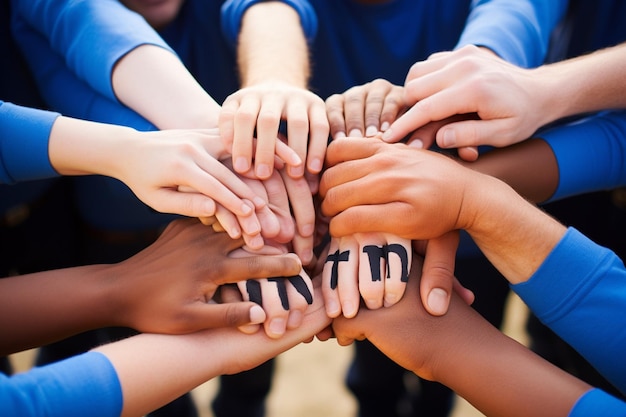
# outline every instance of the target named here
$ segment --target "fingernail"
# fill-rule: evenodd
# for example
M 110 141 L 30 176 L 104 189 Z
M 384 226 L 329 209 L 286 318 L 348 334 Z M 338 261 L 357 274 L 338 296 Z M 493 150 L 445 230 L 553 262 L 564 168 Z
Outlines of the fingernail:
M 331 300 L 326 303 L 326 307 L 327 315 L 330 317 L 337 317 L 340 311 L 339 307 L 336 301 L 332 300 Z
M 385 129 L 387 130 L 383 130 L 384 134 L 383 132 L 382 139 L 385 141 L 390 140 L 392 136 L 392 132 L 394 132 L 390 129 Z
M 314 158 L 309 164 L 309 170 L 316 173 L 321 171 L 323 167 L 323 162 L 321 159 L 317 158 Z
M 249 167 L 249 165 L 245 157 L 239 157 L 234 161 L 234 165 L 235 171 L 240 172 L 244 172 L 248 171 Z
M 451 129 L 447 129 L 443 131 L 442 142 L 442 146 L 445 147 L 454 147 L 456 144 L 456 136 L 453 130 Z
M 253 198 L 253 200 L 254 206 L 258 209 L 264 208 L 267 204 L 267 202 L 262 198 L 258 196 L 257 196 Z
M 358 129 L 354 129 L 352 130 L 351 130 L 348 136 L 351 137 L 362 137 L 362 132 Z
M 357 314 L 358 310 L 352 302 L 347 302 L 343 304 L 343 313 L 346 318 L 351 318 L 353 317 Z
M 397 296 L 393 295 L 386 295 L 384 301 L 384 307 L 390 307 L 397 303 L 399 300 Z
M 264 246 L 264 241 L 261 235 L 260 234 L 251 238 L 247 244 L 249 246 L 253 249 L 259 249 Z
M 267 178 L 271 175 L 271 171 L 269 166 L 265 164 L 260 164 L 256 166 L 255 172 L 258 177 L 263 179 Z
M 315 225 L 313 224 L 306 224 L 301 227 L 300 232 L 302 236 L 307 237 L 311 236 L 314 233 L 315 229 Z
M 244 203 L 241 207 L 243 215 L 246 216 L 250 215 L 253 211 L 253 207 L 252 209 L 248 204 Z
M 366 131 L 365 136 L 367 137 L 371 137 L 375 136 L 378 132 L 378 129 L 374 126 L 370 126 L 366 128 Z
M 299 165 L 295 166 L 289 166 L 289 171 L 291 176 L 294 177 L 299 177 L 303 176 L 304 172 L 304 166 L 302 165 Z
M 346 137 L 345 132 L 341 131 L 335 133 L 335 137 L 333 138 L 338 139 L 344 138 Z
M 409 144 L 409 146 L 420 149 L 422 149 L 424 148 L 423 141 L 420 139 L 413 139 Z
M 286 327 L 286 323 L 284 319 L 282 319 L 276 318 L 271 321 L 269 327 L 270 332 L 274 335 L 280 335 L 284 334 Z
M 385 132 L 389 129 L 390 125 L 390 123 L 385 121 L 385 122 L 382 123 L 380 128 L 381 132 Z
M 256 305 L 250 308 L 250 322 L 253 324 L 259 324 L 264 322 L 266 318 L 266 315 L 264 311 L 260 306 Z
M 446 313 L 448 306 L 448 296 L 447 292 L 440 288 L 435 288 L 431 290 L 428 296 L 428 306 L 432 314 L 437 315 L 442 315 Z
M 302 320 L 303 316 L 301 311 L 297 310 L 294 310 L 290 312 L 288 322 L 288 327 L 289 329 L 293 329 L 299 327 L 302 322 Z

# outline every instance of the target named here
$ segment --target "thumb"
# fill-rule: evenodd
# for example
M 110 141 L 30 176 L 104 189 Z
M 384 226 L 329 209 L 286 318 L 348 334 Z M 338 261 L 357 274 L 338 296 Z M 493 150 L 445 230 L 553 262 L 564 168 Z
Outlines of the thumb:
M 214 215 L 216 211 L 216 204 L 214 200 L 202 194 L 196 192 L 178 191 L 163 188 L 157 192 L 152 201 L 144 201 L 156 210 L 163 213 L 169 213 L 182 215 L 190 217 L 209 217 Z
M 220 304 L 210 303 L 198 305 L 187 319 L 189 323 L 190 327 L 194 327 L 196 331 L 201 329 L 225 327 L 238 327 L 246 325 L 263 323 L 266 319 L 266 315 L 263 309 L 257 304 L 252 302 L 243 301 L 237 302 Z
M 491 145 L 500 147 L 515 143 L 511 134 L 510 120 L 506 119 L 493 119 L 491 120 L 468 120 L 450 123 L 444 126 L 437 132 L 436 141 L 439 146 L 446 149 L 453 148 L 475 147 L 482 145 Z
M 456 249 L 457 249 L 459 237 L 457 232 L 450 232 L 440 237 L 430 240 L 428 244 L 422 271 L 422 276 L 420 284 L 420 294 L 424 308 L 432 315 L 437 316 L 444 315 L 448 309 L 455 279 L 454 274 Z
M 362 308 L 358 316 L 351 318 L 347 318 L 342 315 L 334 319 L 332 323 L 332 327 L 334 335 L 336 338 L 339 345 L 343 346 L 347 346 L 356 340 L 365 340 L 365 333 L 359 329 L 359 324 L 363 315 Z

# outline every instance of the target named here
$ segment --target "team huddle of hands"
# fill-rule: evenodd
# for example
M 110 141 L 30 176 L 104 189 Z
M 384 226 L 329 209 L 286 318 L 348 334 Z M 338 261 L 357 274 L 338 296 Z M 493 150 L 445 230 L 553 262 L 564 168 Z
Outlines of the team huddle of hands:
M 481 65 L 505 65 L 504 73 L 513 67 L 479 48 L 467 47 L 455 52 L 438 54 L 412 67 L 404 87 L 380 79 L 327 98 L 326 102 L 311 92 L 277 84 L 246 87 L 226 99 L 219 118 L 219 129 L 184 131 L 173 141 L 161 132 L 139 133 L 152 136 L 151 141 L 137 140 L 117 162 L 126 167 L 124 159 L 146 161 L 150 151 L 155 155 L 151 163 L 118 174 L 145 203 L 162 212 L 177 213 L 201 219 L 175 221 L 155 245 L 173 248 L 169 241 L 187 233 L 206 241 L 197 257 L 181 255 L 179 280 L 189 280 L 186 294 L 180 282 L 171 283 L 176 292 L 163 291 L 163 300 L 172 304 L 159 307 L 159 320 L 151 324 L 141 322 L 148 314 L 129 314 L 131 327 L 144 331 L 183 333 L 220 324 L 235 325 L 247 332 L 257 331 L 261 324 L 269 337 L 276 338 L 301 324 L 305 313 L 316 297 L 322 297 L 328 318 L 355 317 L 362 305 L 371 310 L 392 306 L 402 299 L 415 258 L 420 258 L 421 296 L 425 310 L 437 317 L 446 313 L 453 292 L 470 304 L 474 295 L 454 279 L 454 259 L 459 238 L 454 230 L 463 229 L 462 202 L 465 183 L 462 170 L 457 177 L 454 159 L 425 149 L 436 143 L 440 148 L 457 148 L 460 159 L 477 159 L 476 144 L 486 143 L 491 131 L 481 133 L 471 124 L 480 117 L 493 118 L 486 109 L 450 105 L 447 97 L 458 89 L 454 75 L 465 58 L 479 75 Z M 153 258 L 157 266 L 173 255 L 159 256 L 152 247 L 126 262 Z M 520 123 L 513 111 L 510 118 L 504 114 L 491 124 Z M 469 142 L 461 142 L 459 132 L 469 127 L 474 133 Z M 187 306 L 181 312 L 175 309 L 182 298 Z M 459 191 L 438 193 L 439 186 Z M 434 79 L 439 91 L 427 88 Z M 169 310 L 173 313 L 167 321 L 162 313 Z M 281 119 L 287 119 L 286 128 L 281 129 Z M 521 133 L 508 142 L 521 140 Z M 446 179 L 439 173 L 450 171 Z M 319 295 L 314 284 L 319 281 Z M 155 297 L 145 297 L 153 304 Z

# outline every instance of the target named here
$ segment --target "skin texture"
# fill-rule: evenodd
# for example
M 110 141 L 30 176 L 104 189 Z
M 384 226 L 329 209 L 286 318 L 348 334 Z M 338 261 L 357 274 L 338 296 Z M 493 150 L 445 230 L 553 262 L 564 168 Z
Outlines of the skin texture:
M 420 302 L 419 281 L 420 261 L 416 256 L 405 297 L 394 306 L 376 311 L 361 308 L 355 318 L 339 317 L 333 321 L 333 329 L 340 345 L 348 345 L 354 340 L 367 339 L 392 360 L 423 378 L 438 381 L 448 386 L 471 403 L 485 415 L 494 416 L 566 416 L 580 396 L 590 389 L 588 385 L 554 366 L 533 353 L 522 345 L 504 335 L 491 325 L 457 296 L 453 294 L 447 315 L 435 317 L 427 313 Z
M 410 241 L 391 235 L 379 233 L 360 233 L 336 239 L 331 239 L 327 260 L 324 265 L 323 276 L 323 292 L 327 314 L 331 317 L 336 317 L 342 314 L 347 317 L 353 317 L 358 311 L 361 297 L 368 309 L 376 309 L 393 305 L 403 296 L 406 284 L 406 274 L 410 261 L 412 250 Z M 384 250 L 391 248 L 386 260 L 384 256 Z
M 325 215 L 331 216 L 330 231 L 332 236 L 339 237 L 362 232 L 387 232 L 412 240 L 428 240 L 441 237 L 452 231 L 463 229 L 467 231 L 494 266 L 512 283 L 523 282 L 529 278 L 564 234 L 565 227 L 529 203 L 502 181 L 466 168 L 450 158 L 432 151 L 415 148 L 402 144 L 387 144 L 376 138 L 366 138 L 359 141 L 337 140 L 330 144 L 327 156 L 327 168 L 320 184 L 320 192 L 323 198 L 322 209 Z M 449 294 L 452 286 L 452 275 L 447 285 L 440 287 L 429 284 L 423 289 L 424 303 L 428 303 L 430 290 L 438 288 Z M 400 224 L 395 219 L 407 219 Z
M 234 240 L 223 233 L 215 233 L 195 219 L 185 219 L 172 222 L 155 243 L 136 255 L 118 264 L 104 265 L 92 265 L 11 277 L 0 280 L 0 304 L 1 308 L 0 333 L 12 336 L 2 338 L 0 353 L 6 354 L 58 340 L 80 332 L 101 327 L 118 326 L 130 327 L 143 332 L 182 334 L 207 328 L 229 326 L 235 327 L 250 323 L 261 323 L 267 318 L 262 309 L 250 302 L 217 304 L 212 301 L 218 286 L 247 279 L 297 275 L 301 270 L 301 264 L 294 255 L 256 256 L 233 258 L 229 254 L 244 245 L 242 240 Z M 84 312 L 77 316 L 76 311 Z
M 318 291 L 314 297 L 315 302 L 306 308 L 301 325 L 296 329 L 287 331 L 281 339 L 271 339 L 263 332 L 247 335 L 233 328 L 214 329 L 186 335 L 173 336 L 169 335 L 143 334 L 95 349 L 106 355 L 115 368 L 122 386 L 124 402 L 122 416 L 138 416 L 143 415 L 165 404 L 210 379 L 222 374 L 233 374 L 253 368 L 298 344 L 312 339 L 315 334 L 323 334 L 330 322 L 324 311 L 321 296 Z M 146 384 L 150 384 L 150 390 L 145 390 Z M 162 376 L 155 379 L 154 374 Z
M 619 45 L 587 55 L 534 69 L 523 69 L 510 64 L 481 48 L 467 46 L 456 51 L 434 54 L 426 60 L 415 64 L 408 73 L 405 84 L 405 103 L 412 107 L 389 128 L 382 137 L 387 141 L 395 142 L 412 132 L 420 137 L 419 131 L 430 122 L 444 120 L 452 116 L 466 114 L 477 114 L 480 119 L 449 123 L 436 131 L 436 143 L 443 148 L 460 148 L 468 146 L 489 145 L 502 147 L 519 142 L 531 136 L 539 127 L 563 117 L 610 108 L 623 108 L 626 104 L 623 92 L 623 75 L 620 70 L 626 60 L 626 46 Z M 430 147 L 435 137 L 422 134 L 425 147 Z
M 268 178 L 273 169 L 274 155 L 281 157 L 288 166 L 288 174 L 299 178 L 307 172 L 310 176 L 312 191 L 316 192 L 317 182 L 315 176 L 321 172 L 328 134 L 328 123 L 323 100 L 307 89 L 309 73 L 308 48 L 297 13 L 289 6 L 278 2 L 261 2 L 250 7 L 244 15 L 238 41 L 237 56 L 243 88 L 225 100 L 219 122 L 222 139 L 233 154 L 233 165 L 236 172 L 245 173 L 252 169 L 259 178 Z M 280 151 L 276 144 L 279 139 L 279 125 L 281 120 L 287 121 L 288 146 L 298 155 L 297 159 Z M 252 145 L 251 139 L 256 128 L 258 142 L 255 150 Z
M 406 109 L 404 102 L 404 87 L 393 85 L 385 79 L 378 79 L 364 85 L 355 86 L 340 94 L 334 94 L 326 99 L 326 111 L 329 122 L 331 136 L 336 139 L 347 136 L 354 137 L 371 137 L 388 129 L 391 123 L 397 119 Z
M 114 177 L 127 184 L 140 199 L 158 211 L 201 217 L 214 215 L 217 203 L 241 217 L 257 222 L 255 210 L 264 208 L 267 204 L 250 188 L 231 171 L 219 161 L 226 156 L 226 151 L 222 148 L 216 130 L 174 130 L 155 132 L 141 132 L 125 127 L 85 121 L 60 116 L 54 123 L 49 140 L 49 154 L 52 165 L 61 175 L 77 175 L 98 174 Z M 179 192 L 182 187 L 195 192 Z M 118 152 L 123 148 L 125 152 Z

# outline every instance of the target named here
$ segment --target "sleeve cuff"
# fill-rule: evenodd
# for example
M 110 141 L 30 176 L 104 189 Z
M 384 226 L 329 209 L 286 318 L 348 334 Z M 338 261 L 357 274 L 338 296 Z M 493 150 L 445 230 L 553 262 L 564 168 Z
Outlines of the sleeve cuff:
M 49 138 L 52 127 L 59 114 L 52 112 L 24 107 L 8 103 L 0 103 L 0 163 L 4 169 L 0 174 L 7 183 L 26 181 L 59 176 L 50 163 L 48 151 Z
M 229 44 L 234 48 L 236 47 L 241 26 L 241 21 L 246 10 L 250 7 L 265 0 L 227 0 L 222 7 L 221 14 L 221 26 L 223 35 Z M 308 43 L 312 43 L 317 33 L 318 25 L 317 16 L 313 8 L 307 1 L 297 0 L 279 0 L 282 2 L 294 8 L 299 15 L 303 31 Z
M 549 144 L 553 151 L 557 161 L 559 173 L 559 184 L 555 193 L 548 201 L 554 201 L 575 195 L 618 187 L 626 184 L 626 143 L 623 139 L 626 135 L 626 112 L 605 112 L 581 119 L 571 123 L 552 128 L 538 135 Z

